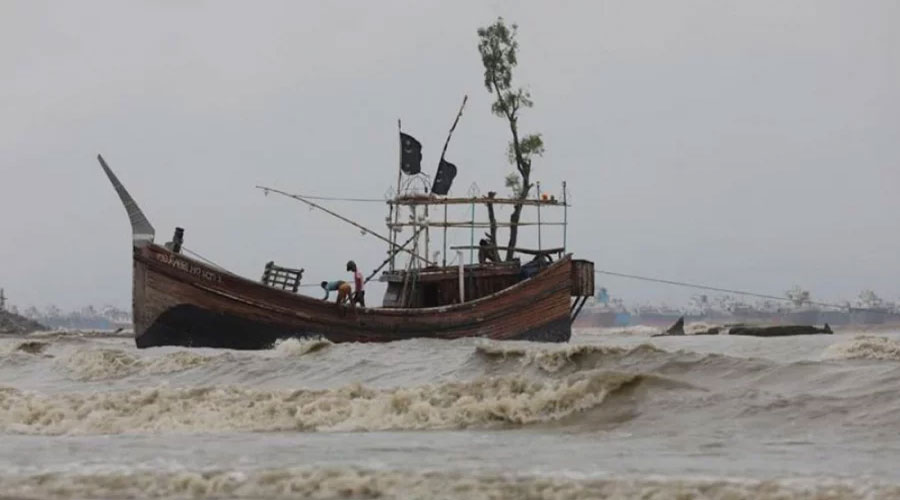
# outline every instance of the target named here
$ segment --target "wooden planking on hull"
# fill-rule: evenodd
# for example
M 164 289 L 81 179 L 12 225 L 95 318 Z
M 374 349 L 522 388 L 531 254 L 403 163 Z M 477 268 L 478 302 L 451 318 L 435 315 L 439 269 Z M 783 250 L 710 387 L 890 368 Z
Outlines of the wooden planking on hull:
M 567 341 L 571 333 L 570 320 L 571 258 L 565 257 L 531 278 L 490 296 L 462 304 L 432 308 L 408 309 L 378 308 L 351 308 L 272 288 L 211 267 L 153 244 L 135 248 L 135 333 L 137 346 L 176 345 L 245 348 L 268 348 L 278 338 L 320 336 L 335 342 L 360 341 L 384 342 L 418 337 L 451 338 L 475 336 L 499 339 L 529 339 L 549 341 Z

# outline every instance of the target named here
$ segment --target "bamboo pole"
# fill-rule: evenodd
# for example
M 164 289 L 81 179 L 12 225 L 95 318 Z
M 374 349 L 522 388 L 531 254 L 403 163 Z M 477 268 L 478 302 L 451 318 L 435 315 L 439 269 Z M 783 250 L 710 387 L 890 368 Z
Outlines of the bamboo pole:
M 447 257 L 446 259 L 447 249 L 447 215 L 448 209 L 447 205 L 444 205 L 444 223 L 445 225 L 443 229 L 443 256 L 442 265 L 446 268 Z
M 399 199 L 402 179 L 403 147 L 401 134 L 402 132 L 401 121 L 398 117 L 398 142 L 399 146 L 398 159 L 398 174 L 397 189 L 394 197 Z M 398 222 L 400 206 L 398 205 L 391 204 L 391 211 L 388 216 L 393 218 L 394 223 Z M 396 244 L 397 236 L 392 228 L 389 228 L 390 232 L 390 243 L 389 252 L 393 249 Z M 397 252 L 393 252 L 391 255 L 390 269 L 392 272 L 395 268 L 395 263 L 394 258 Z
M 541 213 L 541 205 L 539 204 L 537 205 L 538 237 L 538 249 L 541 250 L 542 248 L 542 236 Z M 540 182 L 536 182 L 537 197 L 539 201 L 541 198 Z
M 474 226 L 475 218 L 475 205 L 474 201 L 471 205 L 471 215 L 470 238 L 470 244 L 473 248 L 470 251 L 470 265 L 474 263 L 474 234 L 475 224 Z
M 565 250 L 567 247 L 567 210 L 568 206 L 567 201 L 567 185 L 565 180 L 562 184 L 563 191 L 562 195 L 564 210 L 563 233 L 563 249 Z

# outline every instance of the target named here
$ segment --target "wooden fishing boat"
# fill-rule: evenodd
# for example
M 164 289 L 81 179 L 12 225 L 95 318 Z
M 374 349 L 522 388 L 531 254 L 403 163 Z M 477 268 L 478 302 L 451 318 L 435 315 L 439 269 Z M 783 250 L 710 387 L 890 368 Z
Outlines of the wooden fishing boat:
M 139 348 L 168 345 L 246 349 L 270 348 L 280 338 L 323 337 L 333 342 L 382 342 L 422 337 L 448 339 L 471 337 L 561 342 L 570 339 L 572 323 L 586 299 L 594 293 L 593 263 L 573 258 L 560 249 L 535 252 L 535 260 L 522 265 L 518 262 L 486 263 L 441 267 L 415 254 L 411 262 L 425 261 L 421 267 L 402 269 L 394 267 L 394 255 L 404 248 L 390 239 L 394 253 L 390 259 L 391 268 L 380 277 L 388 284 L 383 307 L 350 307 L 296 293 L 303 271 L 268 264 L 261 281 L 244 278 L 181 252 L 181 233 L 178 229 L 172 242 L 162 246 L 154 242 L 155 229 L 101 156 L 97 158 L 126 208 L 133 232 L 133 315 L 135 342 Z M 450 203 L 449 198 L 403 199 L 392 199 L 392 210 L 399 205 Z M 553 262 L 549 256 L 555 252 L 559 257 Z

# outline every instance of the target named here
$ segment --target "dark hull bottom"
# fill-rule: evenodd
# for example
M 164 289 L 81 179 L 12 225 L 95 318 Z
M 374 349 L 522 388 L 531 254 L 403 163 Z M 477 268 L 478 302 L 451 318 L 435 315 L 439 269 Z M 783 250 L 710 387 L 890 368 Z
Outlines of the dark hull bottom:
M 180 305 L 166 311 L 141 335 L 135 339 L 138 348 L 161 346 L 207 347 L 250 350 L 255 349 L 269 349 L 279 340 L 289 338 L 323 337 L 330 340 L 336 340 L 324 332 L 300 331 L 285 326 L 267 324 L 249 320 L 233 315 L 216 313 L 191 305 Z M 506 340 L 524 340 L 544 342 L 567 342 L 571 335 L 571 324 L 567 317 L 529 330 L 523 333 L 504 338 Z M 421 335 L 413 335 L 403 338 L 385 337 L 385 341 L 392 340 L 403 340 L 407 338 L 441 338 L 426 333 Z M 373 341 L 373 335 L 368 335 L 364 338 L 356 339 L 342 337 L 339 341 Z

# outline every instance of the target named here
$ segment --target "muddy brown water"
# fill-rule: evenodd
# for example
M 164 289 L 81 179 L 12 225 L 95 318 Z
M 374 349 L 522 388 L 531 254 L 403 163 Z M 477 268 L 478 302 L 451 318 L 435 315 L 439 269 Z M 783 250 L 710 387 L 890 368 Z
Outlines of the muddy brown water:
M 835 334 L 767 339 L 721 336 L 650 338 L 651 329 L 577 330 L 570 345 L 554 345 L 469 339 L 454 341 L 415 340 L 380 345 L 288 340 L 261 352 L 171 348 L 137 350 L 127 337 L 44 333 L 0 338 L 0 498 L 655 498 L 900 498 L 900 329 L 871 332 L 844 330 Z

